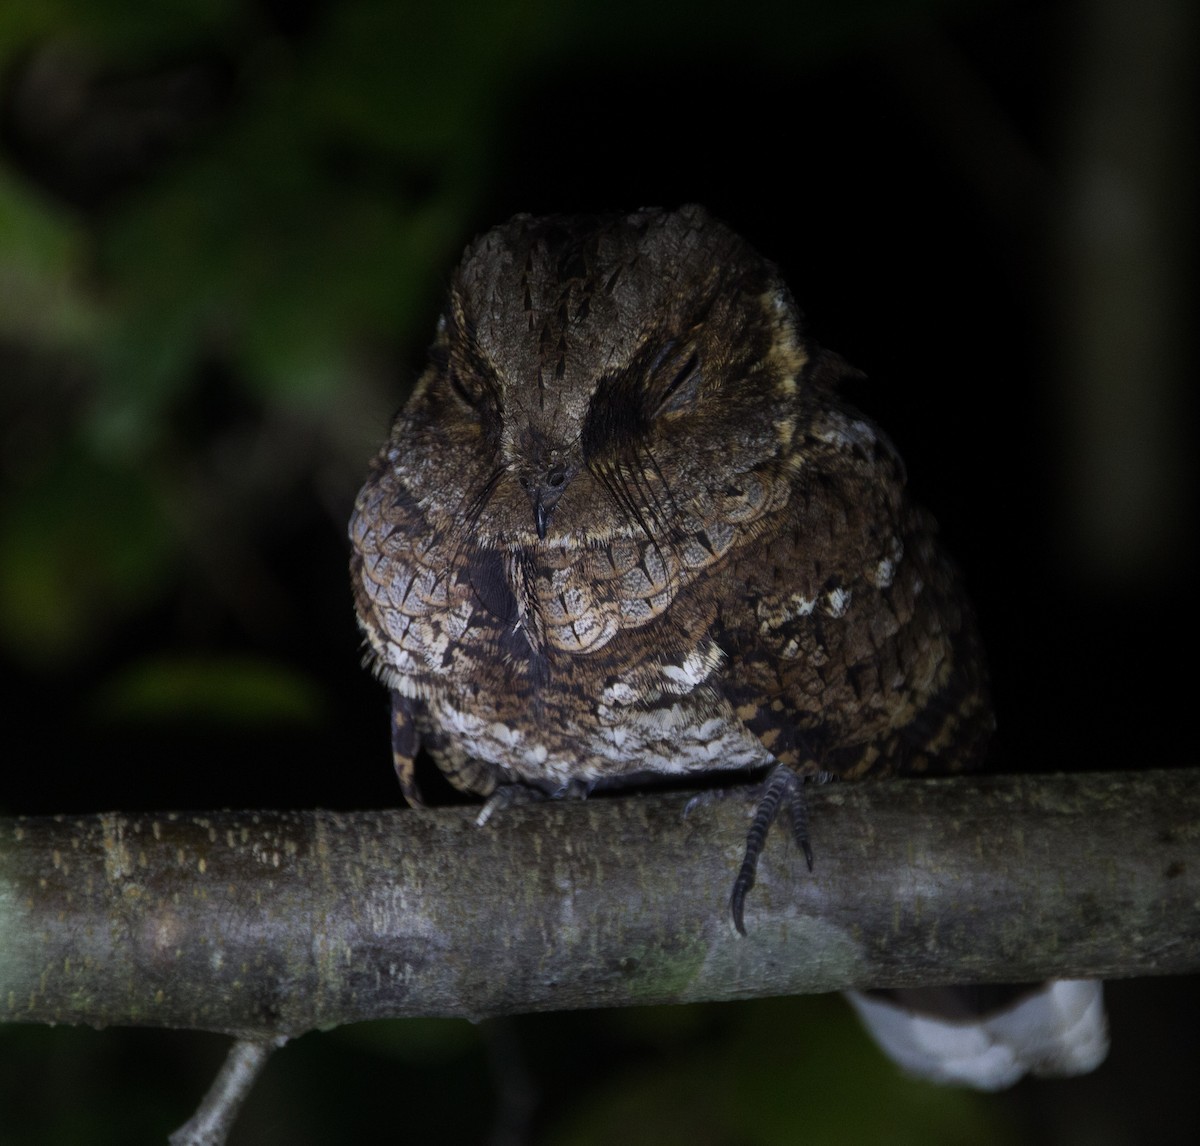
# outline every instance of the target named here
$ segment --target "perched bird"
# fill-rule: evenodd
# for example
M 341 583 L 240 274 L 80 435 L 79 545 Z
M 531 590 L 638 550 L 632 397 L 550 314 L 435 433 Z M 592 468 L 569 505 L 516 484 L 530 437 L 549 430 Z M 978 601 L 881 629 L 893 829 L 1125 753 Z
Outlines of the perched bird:
M 455 274 L 426 370 L 373 465 L 350 524 L 355 605 L 371 663 L 392 694 L 394 763 L 407 800 L 422 803 L 413 763 L 422 744 L 454 786 L 487 799 L 481 821 L 504 802 L 718 771 L 764 776 L 763 789 L 730 899 L 739 932 L 765 834 L 781 808 L 811 865 L 803 781 L 965 770 L 980 764 L 993 724 L 978 636 L 955 569 L 938 545 L 932 518 L 906 498 L 904 465 L 886 435 L 840 397 L 839 382 L 857 372 L 811 340 L 779 271 L 724 225 L 695 206 L 600 217 L 516 217 L 471 244 Z M 860 1012 L 882 1007 L 896 1039 L 895 1002 L 864 995 Z

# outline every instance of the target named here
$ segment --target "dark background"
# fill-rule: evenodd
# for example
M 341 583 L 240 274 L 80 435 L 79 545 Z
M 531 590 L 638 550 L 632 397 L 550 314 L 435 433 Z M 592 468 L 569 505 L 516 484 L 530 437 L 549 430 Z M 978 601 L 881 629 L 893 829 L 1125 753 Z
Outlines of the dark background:
M 373 2 L 6 0 L 0 23 L 0 716 L 4 814 L 217 807 L 380 807 L 400 802 L 388 758 L 386 696 L 359 664 L 347 584 L 345 522 L 368 461 L 419 369 L 450 269 L 470 236 L 513 213 L 706 204 L 780 264 L 817 337 L 868 373 L 852 396 L 890 431 L 968 578 L 990 652 L 1001 731 L 999 767 L 1010 770 L 1123 769 L 1193 765 L 1194 401 L 1194 24 L 1186 1 L 645 3 L 590 0 L 420 4 Z M 306 1037 L 277 1055 L 247 1106 L 233 1142 L 315 1143 L 408 1136 L 423 1142 L 484 1142 L 532 1094 L 526 1141 L 551 1142 L 1189 1142 L 1198 1116 L 1195 980 L 1114 982 L 1111 1059 L 1086 1080 L 1024 1083 L 1000 1097 L 966 1095 L 899 1080 L 835 998 L 537 1017 L 481 1026 L 439 1021 L 380 1023 Z M 223 1056 L 224 1039 L 186 1032 L 0 1027 L 0 1139 L 7 1143 L 160 1141 L 190 1113 Z

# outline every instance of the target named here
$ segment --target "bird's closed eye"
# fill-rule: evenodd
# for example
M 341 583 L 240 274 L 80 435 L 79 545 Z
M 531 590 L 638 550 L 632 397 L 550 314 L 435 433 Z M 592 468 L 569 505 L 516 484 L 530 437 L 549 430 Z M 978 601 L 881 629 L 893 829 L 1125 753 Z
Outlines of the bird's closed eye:
M 701 376 L 699 353 L 693 350 L 689 353 L 686 348 L 678 354 L 671 356 L 662 362 L 650 382 L 658 399 L 655 416 L 670 414 L 691 408 L 699 391 Z
M 586 456 L 594 458 L 609 449 L 624 449 L 649 434 L 656 419 L 683 413 L 694 406 L 703 379 L 699 353 L 688 347 L 680 347 L 673 341 L 662 348 L 645 368 L 602 379 L 593 394 L 583 432 L 582 442 Z
M 592 395 L 581 436 L 581 443 L 586 459 L 596 459 L 612 451 L 620 452 L 644 437 L 649 430 L 654 411 L 647 409 L 646 394 L 637 379 L 632 379 L 625 374 L 603 378 Z

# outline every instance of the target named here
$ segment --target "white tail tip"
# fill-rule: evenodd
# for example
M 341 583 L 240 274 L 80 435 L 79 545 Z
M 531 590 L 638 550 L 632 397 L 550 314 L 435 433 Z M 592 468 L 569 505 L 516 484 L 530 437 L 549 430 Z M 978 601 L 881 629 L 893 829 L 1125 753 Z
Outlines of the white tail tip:
M 885 1052 L 906 1072 L 933 1081 L 995 1091 L 1010 1086 L 1025 1075 L 1076 1075 L 1094 1070 L 1105 1058 L 1109 1046 L 1102 982 L 1081 980 L 1053 980 L 1032 993 L 1021 995 L 1006 1007 L 973 1019 L 950 1019 L 920 1012 L 918 991 L 905 992 L 903 1004 L 883 995 L 852 991 L 845 993 L 866 1027 Z

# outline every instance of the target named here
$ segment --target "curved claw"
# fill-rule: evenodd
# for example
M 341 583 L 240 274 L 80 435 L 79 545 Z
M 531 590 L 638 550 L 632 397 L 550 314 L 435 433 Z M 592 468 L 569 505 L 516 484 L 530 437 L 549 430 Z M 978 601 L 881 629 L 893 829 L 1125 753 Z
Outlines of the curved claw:
M 785 797 L 788 804 L 792 835 L 805 857 L 809 871 L 813 869 L 813 855 L 808 834 L 808 811 L 803 779 L 785 765 L 777 765 L 767 777 L 747 838 L 744 858 L 732 890 L 730 904 L 734 926 L 740 934 L 745 935 L 744 910 L 746 896 L 755 884 L 757 865 L 769 830 Z
M 756 872 L 756 860 L 747 853 L 733 887 L 730 900 L 731 912 L 735 928 L 739 934 L 743 936 L 747 934 L 744 923 L 744 906 L 746 896 L 754 885 Z

